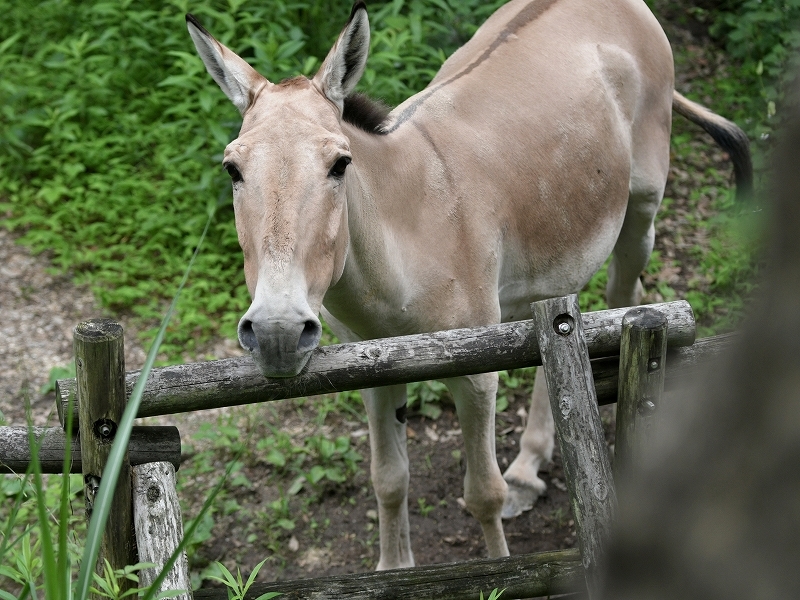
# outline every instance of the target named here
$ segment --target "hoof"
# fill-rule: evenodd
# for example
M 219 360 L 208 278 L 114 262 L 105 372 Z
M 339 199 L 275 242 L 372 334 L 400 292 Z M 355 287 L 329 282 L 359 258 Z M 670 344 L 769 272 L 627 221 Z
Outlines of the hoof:
M 502 519 L 510 519 L 518 516 L 524 512 L 532 509 L 537 498 L 544 493 L 546 489 L 546 485 L 540 478 L 536 477 L 532 482 L 524 482 L 517 480 L 507 481 L 508 485 L 508 493 L 501 514 Z

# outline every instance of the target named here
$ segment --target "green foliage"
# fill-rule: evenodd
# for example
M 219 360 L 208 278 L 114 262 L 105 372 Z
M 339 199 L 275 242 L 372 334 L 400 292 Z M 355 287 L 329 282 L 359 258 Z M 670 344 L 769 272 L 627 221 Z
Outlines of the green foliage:
M 499 384 L 496 403 L 496 410 L 498 413 L 503 412 L 507 409 L 514 395 L 518 394 L 522 394 L 529 397 L 532 392 L 535 375 L 535 368 L 524 368 L 511 371 L 502 371 L 498 373 L 499 379 Z
M 127 566 L 121 569 L 114 570 L 108 561 L 104 559 L 104 568 L 102 576 L 94 572 L 94 586 L 90 588 L 95 595 L 112 600 L 118 600 L 129 597 L 142 595 L 148 589 L 139 587 L 139 579 L 138 572 L 144 569 L 156 567 L 154 563 L 139 563 Z M 174 590 L 157 593 L 156 597 L 158 600 L 175 597 L 185 593 L 185 590 Z M 127 589 L 123 586 L 123 582 L 132 582 L 132 586 Z
M 436 381 L 426 381 L 422 382 L 414 382 L 407 385 L 407 406 L 412 413 L 420 414 L 432 420 L 438 419 L 442 412 L 442 410 L 439 404 L 444 399 L 450 397 L 446 387 L 442 382 Z
M 428 517 L 433 510 L 435 510 L 436 506 L 427 504 L 427 499 L 424 497 L 418 497 L 418 506 L 420 514 L 424 517 Z
M 248 578 L 244 583 L 239 568 L 235 577 L 222 563 L 216 562 L 215 564 L 221 576 L 213 576 L 209 577 L 224 584 L 227 588 L 228 600 L 243 600 L 249 589 L 253 584 L 258 573 L 267 559 L 264 559 L 256 566 Z M 268 592 L 257 597 L 255 600 L 269 600 L 281 594 L 274 592 Z
M 51 368 L 48 377 L 48 381 L 40 389 L 40 394 L 45 394 L 55 390 L 55 385 L 57 380 L 67 378 L 74 378 L 76 375 L 76 369 L 74 360 L 67 365 L 62 367 L 58 366 Z
M 740 63 L 735 84 L 740 92 L 736 100 L 741 104 L 743 116 L 750 121 L 750 133 L 755 137 L 766 136 L 774 130 L 776 125 L 776 111 L 783 98 L 785 85 L 796 76 L 799 63 L 797 56 L 800 45 L 800 0 L 728 0 L 721 3 L 721 10 L 715 15 L 711 30 L 712 34 L 724 41 L 726 50 L 731 58 Z
M 234 414 L 220 418 L 216 424 L 203 423 L 192 438 L 195 442 L 206 442 L 206 449 L 192 455 L 191 463 L 182 469 L 182 474 L 189 478 L 194 475 L 215 472 L 219 460 L 230 461 L 230 456 L 235 455 L 246 459 L 249 464 L 264 463 L 272 466 L 276 475 L 293 480 L 286 493 L 290 496 L 296 495 L 305 487 L 309 487 L 315 495 L 328 484 L 339 484 L 359 472 L 359 463 L 364 459 L 351 445 L 350 438 L 345 435 L 330 439 L 320 432 L 304 436 L 300 443 L 292 439 L 288 433 L 277 428 L 267 425 L 270 432 L 253 443 L 254 430 L 247 425 L 239 424 Z M 233 476 L 230 486 L 251 487 L 250 482 L 244 474 L 246 464 L 240 461 L 231 465 Z
M 441 403 L 446 402 L 453 402 L 444 383 L 438 381 L 412 382 L 407 385 L 408 403 L 407 405 L 411 414 L 418 414 L 432 420 L 438 419 L 442 413 Z M 535 369 L 530 368 L 498 372 L 499 384 L 496 402 L 496 413 L 504 412 L 508 407 L 515 394 L 530 395 L 533 385 Z
M 267 552 L 272 560 L 283 562 L 287 539 L 298 529 L 313 533 L 321 525 L 305 517 L 309 505 L 318 502 L 334 490 L 340 493 L 361 470 L 362 456 L 348 435 L 331 436 L 329 426 L 311 417 L 318 407 L 339 402 L 329 397 L 291 400 L 302 428 L 298 429 L 272 425 L 279 417 L 266 407 L 255 405 L 240 407 L 218 417 L 215 423 L 202 423 L 183 450 L 187 457 L 177 475 L 179 496 L 184 504 L 184 515 L 192 515 L 195 510 L 187 499 L 205 497 L 207 487 L 222 468 L 231 472 L 227 483 L 221 490 L 200 523 L 187 552 L 193 584 L 198 587 L 203 580 L 217 574 L 213 565 L 208 563 L 201 551 L 203 544 L 213 537 L 215 525 L 241 527 L 243 539 Z M 253 506 L 255 472 L 267 484 L 272 495 Z M 354 423 L 360 423 L 364 416 L 357 414 Z M 198 518 L 194 517 L 187 522 L 194 523 Z
M 592 277 L 579 294 L 579 304 L 582 312 L 586 312 L 604 310 L 608 308 L 605 297 L 605 292 L 608 278 L 607 271 L 609 261 L 606 261 L 602 268 L 596 273 Z
M 36 252 L 48 251 L 56 268 L 90 285 L 103 304 L 114 311 L 129 311 L 146 324 L 155 324 L 178 284 L 184 266 L 195 247 L 209 206 L 220 208 L 218 219 L 209 233 L 209 248 L 198 259 L 193 280 L 187 286 L 161 350 L 174 359 L 191 354 L 211 335 L 234 336 L 237 322 L 249 303 L 230 201 L 230 184 L 219 164 L 223 147 L 237 134 L 240 116 L 207 74 L 185 29 L 184 14 L 190 9 L 207 28 L 272 80 L 315 72 L 348 17 L 350 3 L 221 0 L 157 2 L 153 0 L 88 3 L 71 0 L 28 3 L 0 0 L 0 173 L 0 214 L 7 213 L 2 225 L 25 232 L 22 240 Z M 394 104 L 423 88 L 447 55 L 457 48 L 502 1 L 397 0 L 369 4 L 374 35 L 370 61 L 361 88 Z
M 43 476 L 41 488 L 37 489 L 32 480 L 33 475 L 4 475 L 0 479 L 0 590 L 18 587 L 21 594 L 35 585 L 39 591 L 45 568 L 42 550 L 42 538 L 48 535 L 53 546 L 58 547 L 58 558 L 63 558 L 63 563 L 76 564 L 80 556 L 80 541 L 85 533 L 85 521 L 75 514 L 81 510 L 83 485 L 81 475 L 72 475 L 67 478 L 60 476 Z M 47 508 L 48 516 L 43 527 L 39 520 L 39 506 Z M 67 510 L 59 515 L 63 495 Z M 60 542 L 63 535 L 63 548 Z
M 734 329 L 741 321 L 745 314 L 749 299 L 755 290 L 759 268 L 761 223 L 758 215 L 730 206 L 732 200 L 719 201 L 727 205 L 715 218 L 702 225 L 709 231 L 709 244 L 707 249 L 697 249 L 696 257 L 708 281 L 707 287 L 698 281 L 690 281 L 685 297 L 692 307 L 698 322 L 698 338 Z

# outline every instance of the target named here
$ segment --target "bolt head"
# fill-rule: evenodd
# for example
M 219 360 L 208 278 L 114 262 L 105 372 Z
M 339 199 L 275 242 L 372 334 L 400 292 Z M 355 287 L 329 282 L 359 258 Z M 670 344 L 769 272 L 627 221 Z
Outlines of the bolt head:
M 565 334 L 569 333 L 571 330 L 569 323 L 565 322 L 563 322 L 558 325 L 558 329 L 560 333 Z
M 647 398 L 639 403 L 638 411 L 641 416 L 647 416 L 651 415 L 655 412 L 656 408 L 656 404 Z

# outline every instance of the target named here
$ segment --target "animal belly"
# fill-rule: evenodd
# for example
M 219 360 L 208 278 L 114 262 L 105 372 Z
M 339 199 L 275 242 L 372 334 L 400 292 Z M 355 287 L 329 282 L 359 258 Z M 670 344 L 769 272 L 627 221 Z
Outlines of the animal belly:
M 530 318 L 530 303 L 542 299 L 577 293 L 602 266 L 611 253 L 618 237 L 624 214 L 619 214 L 599 223 L 590 242 L 580 246 L 575 246 L 556 258 L 551 258 L 547 264 L 538 264 L 535 260 L 535 254 L 513 253 L 506 251 L 498 288 L 498 292 L 501 312 L 501 321 L 506 322 Z

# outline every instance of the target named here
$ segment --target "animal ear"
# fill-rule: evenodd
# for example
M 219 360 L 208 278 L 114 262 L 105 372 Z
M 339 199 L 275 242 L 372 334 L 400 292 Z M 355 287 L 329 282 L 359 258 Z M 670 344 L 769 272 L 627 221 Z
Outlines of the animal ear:
M 269 81 L 261 75 L 239 56 L 212 37 L 192 14 L 186 14 L 187 27 L 197 50 L 209 73 L 227 96 L 243 115 L 250 106 L 258 90 L 265 85 L 269 85 Z
M 358 1 L 353 6 L 349 20 L 312 81 L 342 112 L 344 99 L 352 92 L 363 73 L 369 51 L 370 37 L 369 25 L 366 7 L 363 1 Z

